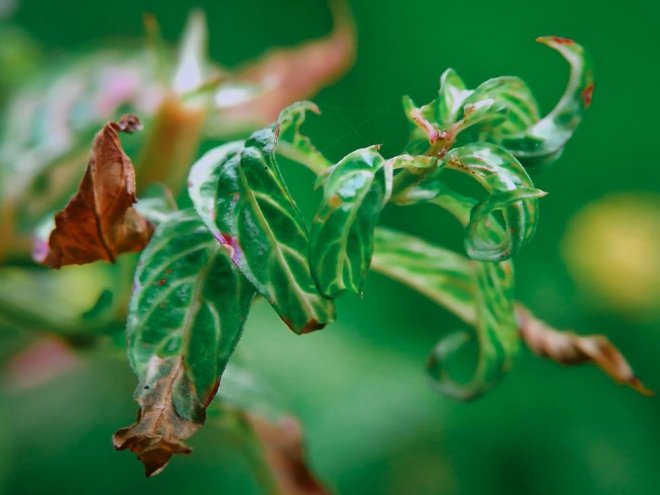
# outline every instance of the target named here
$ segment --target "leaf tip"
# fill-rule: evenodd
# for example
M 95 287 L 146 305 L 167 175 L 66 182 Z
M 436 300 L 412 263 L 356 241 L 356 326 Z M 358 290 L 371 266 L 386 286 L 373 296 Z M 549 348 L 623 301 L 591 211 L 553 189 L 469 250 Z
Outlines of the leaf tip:
M 627 384 L 637 392 L 642 395 L 646 397 L 655 397 L 657 393 L 653 390 L 648 388 L 642 383 L 638 377 L 634 376 L 629 379 Z
M 112 122 L 112 127 L 119 132 L 131 134 L 135 132 L 143 130 L 143 125 L 138 117 L 132 114 L 127 114 L 123 115 L 117 123 Z
M 555 45 L 555 46 L 560 45 L 572 45 L 576 43 L 570 38 L 555 36 L 542 36 L 536 38 L 536 42 L 550 46 Z

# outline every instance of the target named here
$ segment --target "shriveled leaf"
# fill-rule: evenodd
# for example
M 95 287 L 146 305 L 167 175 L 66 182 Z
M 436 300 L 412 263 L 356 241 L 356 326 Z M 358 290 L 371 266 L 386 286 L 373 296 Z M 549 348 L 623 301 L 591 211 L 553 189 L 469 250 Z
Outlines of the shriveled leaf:
M 478 361 L 470 379 L 466 382 L 460 382 L 453 377 L 448 368 L 448 363 L 471 338 L 469 334 L 462 332 L 447 336 L 437 344 L 429 359 L 428 366 L 429 373 L 437 389 L 442 393 L 460 400 L 469 400 L 477 397 L 496 385 L 503 375 L 511 366 L 519 347 L 519 338 L 513 310 L 513 272 L 511 262 L 475 262 L 412 236 L 388 230 L 377 229 L 374 255 L 372 265 L 373 269 L 391 277 L 413 288 L 454 313 L 475 328 Z
M 122 118 L 119 123 L 110 122 L 95 136 L 87 169 L 77 192 L 64 209 L 55 216 L 55 228 L 49 236 L 47 252 L 38 261 L 54 268 L 74 264 L 84 264 L 100 260 L 114 262 L 121 253 L 140 251 L 146 244 L 152 235 L 152 226 L 131 206 L 136 202 L 135 189 L 135 177 L 132 163 L 123 150 L 117 132 L 133 132 L 140 128 L 139 119 L 130 115 Z
M 98 129 L 106 122 L 119 117 L 118 111 L 127 111 L 146 116 L 153 112 L 153 100 L 158 98 L 158 89 L 149 77 L 153 68 L 149 58 L 143 51 L 110 49 L 102 50 L 58 62 L 49 63 L 47 72 L 34 77 L 12 97 L 0 123 L 0 233 L 3 241 L 0 245 L 0 258 L 4 255 L 29 255 L 31 234 L 35 226 L 46 214 L 62 208 L 74 192 L 81 176 L 84 172 L 90 143 Z
M 320 291 L 328 297 L 336 297 L 346 290 L 360 293 L 367 276 L 373 250 L 373 232 L 381 212 L 389 198 L 391 177 L 391 168 L 385 167 L 385 161 L 378 151 L 378 147 L 373 146 L 352 152 L 335 165 L 324 182 L 324 195 L 312 223 L 309 258 L 313 276 Z
M 180 359 L 176 358 L 165 359 L 154 356 L 142 386 L 145 390 L 137 396 L 140 408 L 136 422 L 133 426 L 118 430 L 113 437 L 113 444 L 116 450 L 132 450 L 145 468 L 145 475 L 149 477 L 160 473 L 174 454 L 189 454 L 193 451 L 183 441 L 190 437 L 203 423 L 203 419 L 192 420 L 177 413 L 174 394 L 196 396 L 189 378 L 185 374 Z
M 603 335 L 580 336 L 572 332 L 555 330 L 546 323 L 538 320 L 529 310 L 518 304 L 516 312 L 521 336 L 523 340 L 533 352 L 561 364 L 569 365 L 590 362 L 595 364 L 615 381 L 629 386 L 641 394 L 649 396 L 656 395 L 642 384 L 625 358 L 615 346 Z
M 217 243 L 194 211 L 188 210 L 172 216 L 159 226 L 151 242 L 142 255 L 135 277 L 134 293 L 130 304 L 127 328 L 129 360 L 139 379 L 136 397 L 141 407 L 137 423 L 131 427 L 120 430 L 115 436 L 115 448 L 132 450 L 145 465 L 148 475 L 154 474 L 164 467 L 173 453 L 186 453 L 190 450 L 182 442 L 204 423 L 206 409 L 216 392 L 221 374 L 240 337 L 254 291 L 251 285 L 234 267 L 224 249 Z
M 525 131 L 511 136 L 506 136 L 496 141 L 507 149 L 526 166 L 552 161 L 559 157 L 566 143 L 571 137 L 591 104 L 594 85 L 593 69 L 590 58 L 582 46 L 569 39 L 553 36 L 537 38 L 537 41 L 554 49 L 562 55 L 569 64 L 570 68 L 570 74 L 568 83 L 563 95 L 551 112 Z
M 301 215 L 284 182 L 275 157 L 277 138 L 276 129 L 266 129 L 254 133 L 242 147 L 238 144 L 225 145 L 209 152 L 194 165 L 190 175 L 190 195 L 197 211 L 216 238 L 229 252 L 232 260 L 258 291 L 276 310 L 285 323 L 296 333 L 305 333 L 321 328 L 334 319 L 334 304 L 320 294 L 312 278 L 308 261 L 309 243 L 307 228 Z
M 332 33 L 323 38 L 305 43 L 295 47 L 270 50 L 264 57 L 241 68 L 235 73 L 233 79 L 260 88 L 248 98 L 237 98 L 235 104 L 229 105 L 230 101 L 222 101 L 222 117 L 234 125 L 238 122 L 243 121 L 263 125 L 275 120 L 283 109 L 293 102 L 307 98 L 323 87 L 333 82 L 345 73 L 352 65 L 355 55 L 355 32 L 352 19 L 345 0 L 332 2 L 335 26 Z

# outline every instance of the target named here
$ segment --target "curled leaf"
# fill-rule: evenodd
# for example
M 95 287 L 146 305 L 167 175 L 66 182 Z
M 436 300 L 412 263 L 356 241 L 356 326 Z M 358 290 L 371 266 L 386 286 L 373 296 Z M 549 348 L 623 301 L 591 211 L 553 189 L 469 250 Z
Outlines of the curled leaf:
M 399 204 L 413 204 L 420 201 L 433 201 L 444 206 L 436 198 L 453 196 L 463 202 L 465 198 L 445 184 L 445 170 L 453 170 L 469 176 L 480 184 L 490 195 L 481 202 L 472 201 L 471 221 L 466 223 L 466 251 L 472 259 L 483 261 L 499 261 L 508 259 L 528 243 L 536 232 L 539 216 L 538 201 L 545 193 L 534 188 L 532 180 L 517 159 L 501 147 L 483 142 L 478 142 L 452 149 L 434 166 L 427 168 L 410 167 L 400 171 L 394 179 L 393 190 L 394 201 Z M 502 211 L 504 225 L 500 224 L 494 214 L 498 210 Z
M 383 208 L 389 198 L 391 174 L 391 169 L 385 166 L 385 161 L 379 153 L 377 147 L 373 146 L 349 154 L 333 167 L 324 183 L 324 194 L 312 224 L 309 256 L 312 274 L 321 292 L 328 297 L 335 297 L 347 289 L 357 293 L 361 292 L 370 265 L 373 248 L 373 231 Z
M 377 229 L 372 268 L 413 288 L 454 313 L 475 328 L 477 363 L 468 381 L 462 381 L 455 378 L 450 370 L 449 361 L 472 339 L 469 333 L 461 332 L 444 337 L 435 347 L 428 360 L 428 371 L 435 387 L 439 392 L 459 400 L 470 400 L 479 396 L 497 384 L 511 366 L 519 348 L 519 337 L 513 311 L 513 274 L 511 262 L 476 262 L 412 236 L 389 230 Z
M 518 251 L 531 237 L 535 228 L 530 232 L 532 226 L 529 222 L 528 216 L 511 213 L 508 208 L 521 207 L 520 202 L 538 199 L 546 195 L 544 191 L 532 188 L 522 187 L 514 190 L 491 194 L 488 198 L 475 206 L 471 211 L 470 220 L 466 228 L 466 236 L 465 243 L 468 256 L 474 259 L 485 260 L 489 259 L 496 260 L 508 258 L 511 254 Z M 499 210 L 505 211 L 506 230 L 492 228 L 494 220 L 493 213 Z
M 55 215 L 55 228 L 49 236 L 47 249 L 37 251 L 43 256 L 37 260 L 53 268 L 74 264 L 84 264 L 100 260 L 114 262 L 119 254 L 142 250 L 150 239 L 153 229 L 149 222 L 140 215 L 132 205 L 136 202 L 134 169 L 130 160 L 123 150 L 117 132 L 133 132 L 141 127 L 138 118 L 128 114 L 117 123 L 112 122 L 105 125 L 94 139 L 87 169 L 76 193 L 64 209 Z
M 537 103 L 531 91 L 525 82 L 518 77 L 510 76 L 503 76 L 488 80 L 478 86 L 463 102 L 460 115 L 461 120 L 460 131 L 463 132 L 472 126 L 471 133 L 477 140 L 494 142 L 497 137 L 524 131 L 539 120 Z
M 590 58 L 582 46 L 572 40 L 555 36 L 539 37 L 537 41 L 559 52 L 570 65 L 570 74 L 567 86 L 561 98 L 550 113 L 523 132 L 509 136 L 505 136 L 497 142 L 507 149 L 526 166 L 549 162 L 559 157 L 565 144 L 571 137 L 591 104 L 594 85 L 593 69 Z
M 229 106 L 224 102 L 222 113 L 223 117 L 234 124 L 238 121 L 244 121 L 262 124 L 274 121 L 282 110 L 293 102 L 307 98 L 324 86 L 336 80 L 348 70 L 352 64 L 355 56 L 355 28 L 345 0 L 337 0 L 331 3 L 335 25 L 333 31 L 324 38 L 308 42 L 296 47 L 272 50 L 259 60 L 239 69 L 235 75 L 235 80 L 261 88 L 247 99 L 239 99 L 235 105 Z
M 560 331 L 554 329 L 547 324 L 539 320 L 528 310 L 521 305 L 517 305 L 516 312 L 520 333 L 524 342 L 535 353 L 559 363 L 568 365 L 591 362 L 595 364 L 615 381 L 629 386 L 641 394 L 649 396 L 655 395 L 653 391 L 645 387 L 635 375 L 633 370 L 625 358 L 615 346 L 603 335 L 580 336 L 572 332 Z

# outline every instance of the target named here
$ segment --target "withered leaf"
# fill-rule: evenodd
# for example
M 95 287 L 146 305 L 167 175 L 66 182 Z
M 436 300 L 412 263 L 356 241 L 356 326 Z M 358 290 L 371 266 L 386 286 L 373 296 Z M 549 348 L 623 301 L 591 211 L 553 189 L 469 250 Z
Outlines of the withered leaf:
M 87 168 L 77 192 L 62 211 L 55 215 L 55 228 L 50 234 L 47 247 L 36 250 L 37 261 L 54 268 L 74 264 L 85 264 L 100 260 L 114 262 L 119 254 L 141 250 L 149 241 L 154 228 L 131 206 L 136 202 L 134 169 L 131 161 L 122 148 L 118 132 L 133 133 L 141 127 L 139 119 L 131 114 L 121 118 L 119 123 L 111 122 L 105 125 L 94 138 Z
M 337 0 L 331 3 L 335 25 L 333 31 L 326 36 L 294 47 L 274 49 L 266 53 L 262 58 L 239 69 L 235 75 L 235 80 L 258 85 L 265 89 L 257 97 L 227 109 L 226 117 L 230 121 L 256 121 L 264 123 L 275 121 L 281 111 L 293 102 L 305 99 L 324 86 L 333 82 L 341 76 L 352 66 L 355 55 L 355 31 L 353 21 L 344 0 Z
M 145 381 L 138 387 L 137 398 L 140 405 L 136 423 L 129 427 L 118 430 L 113 437 L 114 448 L 118 450 L 130 449 L 144 465 L 146 476 L 150 477 L 162 471 L 174 454 L 190 454 L 193 450 L 183 442 L 204 425 L 207 402 L 215 395 L 210 393 L 210 398 L 205 398 L 203 403 L 199 399 L 197 409 L 191 412 L 191 419 L 182 417 L 176 410 L 175 396 L 195 397 L 195 387 L 185 373 L 184 365 L 180 357 L 166 359 L 153 357 Z
M 245 413 L 244 418 L 258 440 L 263 453 L 263 457 L 271 476 L 270 484 L 274 493 L 281 495 L 329 495 L 329 491 L 320 483 L 310 469 L 305 457 L 301 428 L 297 420 L 290 416 L 286 416 L 274 422 L 253 413 Z
M 555 330 L 545 323 L 539 320 L 528 310 L 520 305 L 517 305 L 516 312 L 521 336 L 529 348 L 538 355 L 549 358 L 556 362 L 567 365 L 591 362 L 597 365 L 617 383 L 628 385 L 641 394 L 649 396 L 654 395 L 653 391 L 645 387 L 635 375 L 633 370 L 625 358 L 615 346 L 603 335 L 580 336 L 572 332 Z

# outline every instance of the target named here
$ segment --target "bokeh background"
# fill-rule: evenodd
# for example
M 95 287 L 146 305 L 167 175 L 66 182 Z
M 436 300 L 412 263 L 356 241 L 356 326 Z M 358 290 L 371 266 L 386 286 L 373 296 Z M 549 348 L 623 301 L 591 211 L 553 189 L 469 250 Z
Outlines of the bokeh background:
M 574 38 L 590 49 L 597 69 L 594 104 L 559 163 L 532 176 L 537 186 L 551 194 L 542 201 L 542 221 L 535 241 L 517 257 L 517 297 L 558 328 L 607 334 L 623 351 L 648 386 L 660 391 L 660 140 L 656 138 L 660 101 L 655 95 L 660 77 L 659 3 L 651 1 L 580 0 L 477 2 L 350 0 L 358 29 L 358 58 L 349 75 L 314 98 L 324 113 L 307 127 L 318 146 L 332 158 L 372 143 L 384 143 L 384 155 L 397 153 L 408 133 L 400 104 L 403 93 L 426 102 L 436 93 L 440 73 L 453 66 L 471 87 L 496 75 L 520 75 L 532 86 L 543 110 L 549 110 L 563 90 L 568 68 L 555 53 L 534 43 L 536 36 L 550 34 Z M 401 495 L 477 495 L 660 494 L 660 403 L 613 384 L 593 366 L 564 368 L 524 352 L 509 375 L 495 390 L 476 402 L 461 405 L 433 393 L 422 372 L 426 355 L 438 338 L 460 323 L 418 294 L 372 273 L 362 298 L 345 296 L 339 303 L 337 324 L 302 339 L 289 332 L 266 305 L 257 303 L 238 351 L 240 360 L 265 378 L 304 425 L 310 457 L 319 476 L 340 494 Z M 132 455 L 111 450 L 111 433 L 133 420 L 136 404 L 131 400 L 135 381 L 123 356 L 88 352 L 66 373 L 36 387 L 3 386 L 0 398 L 0 492 L 10 494 L 105 494 L 260 493 L 235 443 L 210 426 L 193 437 L 194 456 L 175 459 L 163 474 L 147 481 Z M 9 18 L 46 48 L 45 66 L 56 63 L 58 56 L 106 39 L 143 36 L 142 13 L 155 13 L 168 40 L 177 40 L 190 8 L 200 5 L 208 14 L 212 57 L 231 67 L 275 45 L 290 45 L 328 32 L 332 24 L 325 0 L 220 0 L 203 2 L 130 0 L 108 2 L 23 0 Z M 434 208 L 387 209 L 383 222 L 458 249 L 462 230 Z M 313 178 L 302 170 L 285 170 L 307 212 L 317 198 L 309 190 Z

